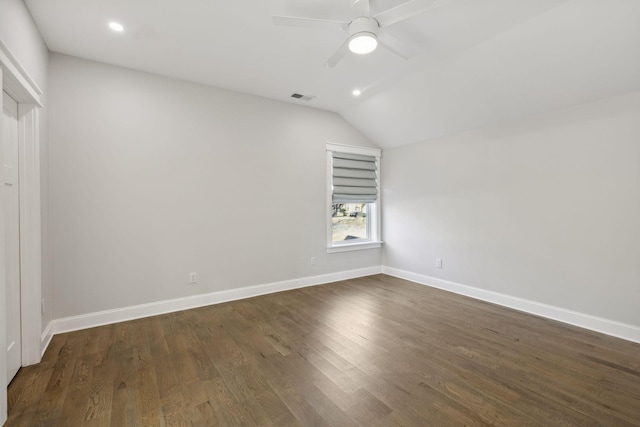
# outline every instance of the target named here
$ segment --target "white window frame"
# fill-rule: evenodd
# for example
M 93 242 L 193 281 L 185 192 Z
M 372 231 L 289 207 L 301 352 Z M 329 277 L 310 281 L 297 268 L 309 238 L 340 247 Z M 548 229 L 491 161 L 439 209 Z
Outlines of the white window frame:
M 381 149 L 337 144 L 328 142 L 326 146 L 327 156 L 327 189 L 326 198 L 327 220 L 327 253 L 333 253 L 380 248 L 382 244 L 381 235 L 381 197 L 380 184 L 381 180 L 380 161 L 382 154 Z M 378 177 L 376 181 L 377 187 L 377 202 L 369 204 L 367 215 L 367 225 L 369 238 L 363 239 L 356 239 L 338 242 L 333 242 L 332 223 L 332 187 L 333 159 L 332 152 L 339 152 L 371 156 L 375 157 Z

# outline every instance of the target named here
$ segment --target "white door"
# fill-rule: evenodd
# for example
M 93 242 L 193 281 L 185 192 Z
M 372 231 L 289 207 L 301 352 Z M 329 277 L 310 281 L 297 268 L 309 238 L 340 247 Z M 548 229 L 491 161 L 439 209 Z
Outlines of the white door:
M 2 128 L 3 136 L 2 140 L 4 163 L 4 183 L 3 188 L 5 225 L 6 287 L 7 331 L 7 357 L 8 383 L 13 379 L 21 365 L 21 349 L 20 272 L 19 198 L 18 165 L 19 160 L 18 131 L 18 112 L 17 102 L 3 91 L 3 124 Z

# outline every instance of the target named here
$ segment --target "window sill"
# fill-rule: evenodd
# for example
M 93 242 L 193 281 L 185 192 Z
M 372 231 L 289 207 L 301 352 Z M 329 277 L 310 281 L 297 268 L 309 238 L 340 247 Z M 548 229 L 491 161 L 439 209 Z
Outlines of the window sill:
M 380 248 L 383 242 L 381 241 L 368 241 L 364 242 L 345 244 L 332 246 L 327 248 L 327 253 L 335 253 L 352 251 L 373 249 Z

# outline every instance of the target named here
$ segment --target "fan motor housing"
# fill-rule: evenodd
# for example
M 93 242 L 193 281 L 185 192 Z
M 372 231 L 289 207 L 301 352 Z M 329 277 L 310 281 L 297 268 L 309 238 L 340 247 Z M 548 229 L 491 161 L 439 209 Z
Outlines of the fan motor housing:
M 350 38 L 357 34 L 364 33 L 371 33 L 375 37 L 377 36 L 379 25 L 378 21 L 372 17 L 362 16 L 357 18 L 356 18 L 349 23 L 349 38 Z

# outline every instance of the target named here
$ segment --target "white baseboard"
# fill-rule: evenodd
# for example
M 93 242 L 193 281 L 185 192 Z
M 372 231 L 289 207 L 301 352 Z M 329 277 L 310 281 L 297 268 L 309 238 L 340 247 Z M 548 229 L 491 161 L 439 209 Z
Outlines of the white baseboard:
M 640 343 L 640 327 L 594 316 L 541 303 L 453 282 L 394 268 L 383 266 L 382 273 L 414 282 L 420 284 L 441 289 L 514 309 L 602 333 L 634 342 Z
M 640 327 L 622 323 L 537 302 L 411 272 L 384 266 L 372 267 L 327 274 L 215 292 L 91 313 L 52 320 L 42 334 L 41 341 L 42 356 L 50 343 L 53 336 L 57 334 L 168 313 L 289 290 L 334 282 L 382 273 L 432 287 L 437 288 L 533 314 L 631 341 L 640 343 Z
M 168 313 L 247 298 L 278 292 L 334 282 L 377 274 L 381 274 L 381 266 L 372 267 L 301 278 L 284 281 L 227 290 L 144 304 L 56 319 L 50 322 L 42 336 L 42 355 L 46 349 L 53 335 L 78 330 Z
M 54 322 L 49 322 L 49 323 L 45 329 L 42 333 L 41 338 L 41 343 L 40 347 L 41 351 L 40 355 L 40 359 L 42 358 L 47 348 L 50 343 L 53 336 L 52 329 L 52 323 Z

